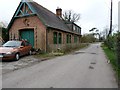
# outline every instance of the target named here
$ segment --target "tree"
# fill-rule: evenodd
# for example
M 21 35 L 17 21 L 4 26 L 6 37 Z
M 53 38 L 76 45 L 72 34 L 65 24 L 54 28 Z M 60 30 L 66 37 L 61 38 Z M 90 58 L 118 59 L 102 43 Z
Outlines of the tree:
M 100 34 L 98 29 L 94 27 L 95 28 L 93 28 L 90 30 L 88 31 L 93 33 L 92 34 L 94 37 L 95 35 L 97 39 L 97 35 L 100 41 Z
M 7 22 L 3 21 L 5 22 L 0 22 L 0 35 L 3 41 L 3 42 L 7 42 L 9 39 L 9 34 L 7 33 L 9 33 L 7 29 L 7 24 L 8 26 Z
M 71 22 L 75 22 L 79 21 L 80 17 L 80 14 L 75 13 L 71 10 L 68 10 L 64 12 L 63 15 L 63 19 L 66 21 Z
M 89 30 L 89 32 L 93 31 L 98 28 L 91 28 L 93 29 Z
M 7 28 L 2 27 L 2 40 L 3 38 L 4 42 L 7 42 L 9 39 L 9 34 Z
M 94 34 L 85 34 L 87 35 L 83 35 L 81 39 L 81 42 L 84 43 L 92 43 L 96 41 L 96 38 L 92 35 Z

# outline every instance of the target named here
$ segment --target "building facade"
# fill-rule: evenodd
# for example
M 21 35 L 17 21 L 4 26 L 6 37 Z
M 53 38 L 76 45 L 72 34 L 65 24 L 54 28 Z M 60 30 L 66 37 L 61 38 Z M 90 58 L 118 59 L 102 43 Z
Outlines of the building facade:
M 56 14 L 53 13 L 47 9 L 37 3 L 33 1 L 31 2 L 27 0 L 22 0 L 19 5 L 11 20 L 11 21 L 8 26 L 9 34 L 9 39 L 11 40 L 15 39 L 16 41 L 17 39 L 20 40 L 25 39 L 29 41 L 31 45 L 35 48 L 40 49 L 46 52 L 46 51 L 50 51 L 55 50 L 58 48 L 64 49 L 68 44 L 76 46 L 75 45 L 80 43 L 81 33 L 81 27 L 80 27 L 74 23 L 69 22 L 65 22 L 62 18 L 62 9 L 60 8 L 56 9 Z

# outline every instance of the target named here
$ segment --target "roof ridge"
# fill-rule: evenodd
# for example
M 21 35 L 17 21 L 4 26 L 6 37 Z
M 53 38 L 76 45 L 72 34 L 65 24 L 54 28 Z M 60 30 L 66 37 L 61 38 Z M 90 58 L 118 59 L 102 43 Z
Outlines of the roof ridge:
M 21 2 L 35 2 L 32 0 L 21 0 Z
M 46 10 L 50 12 L 55 15 L 57 15 L 51 11 L 47 8 L 46 8 L 38 3 L 34 1 L 33 0 L 34 3 Z
M 39 18 L 43 23 L 45 26 L 54 28 L 66 31 L 69 31 L 69 28 L 68 27 L 62 19 L 61 19 L 54 13 L 48 9 L 44 7 L 36 2 L 32 1 L 34 2 L 29 2 L 29 3 L 34 9 L 36 13 Z

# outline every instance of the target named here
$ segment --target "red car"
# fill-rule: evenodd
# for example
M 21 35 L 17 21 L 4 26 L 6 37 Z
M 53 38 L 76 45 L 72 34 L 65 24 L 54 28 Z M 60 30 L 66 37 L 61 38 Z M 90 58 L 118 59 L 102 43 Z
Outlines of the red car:
M 1 61 L 6 60 L 19 60 L 20 56 L 27 55 L 27 54 L 31 54 L 32 52 L 32 47 L 29 43 L 29 42 L 22 40 L 24 41 L 9 41 L 5 43 L 1 48 L 0 46 L 0 58 L 3 60 Z

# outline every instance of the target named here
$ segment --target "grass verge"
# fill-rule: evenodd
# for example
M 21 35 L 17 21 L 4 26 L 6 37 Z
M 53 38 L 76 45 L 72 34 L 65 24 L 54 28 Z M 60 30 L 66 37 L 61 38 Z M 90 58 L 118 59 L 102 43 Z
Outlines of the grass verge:
M 103 44 L 102 43 L 102 47 L 106 55 L 110 61 L 111 65 L 112 65 L 114 70 L 115 70 L 117 79 L 119 83 L 120 86 L 120 69 L 118 67 L 117 63 L 117 59 L 116 52 L 112 50 L 111 50 L 106 46 Z

